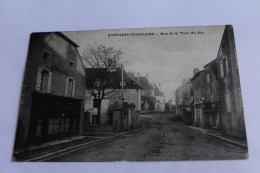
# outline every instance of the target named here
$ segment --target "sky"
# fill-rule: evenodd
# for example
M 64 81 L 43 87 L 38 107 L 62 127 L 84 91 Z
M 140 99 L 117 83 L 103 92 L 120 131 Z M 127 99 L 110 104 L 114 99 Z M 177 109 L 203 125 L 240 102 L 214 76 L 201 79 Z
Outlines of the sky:
M 165 96 L 165 100 L 168 101 L 169 99 L 174 100 L 175 96 L 174 94 L 176 90 L 182 83 L 183 79 L 191 78 L 193 75 L 193 69 L 198 67 L 201 71 L 205 65 L 217 57 L 217 53 L 225 26 L 221 25 L 220 26 L 176 27 L 153 28 L 131 29 L 100 30 L 78 31 L 62 32 L 81 47 L 78 48 L 80 55 L 83 55 L 84 50 L 90 46 L 100 45 L 101 44 L 107 47 L 111 47 L 115 49 L 123 51 L 123 57 L 130 62 L 125 67 L 126 71 L 131 72 L 140 73 L 141 76 L 148 74 L 150 83 L 155 84 L 161 84 L 161 90 Z M 137 34 L 142 33 L 141 36 Z

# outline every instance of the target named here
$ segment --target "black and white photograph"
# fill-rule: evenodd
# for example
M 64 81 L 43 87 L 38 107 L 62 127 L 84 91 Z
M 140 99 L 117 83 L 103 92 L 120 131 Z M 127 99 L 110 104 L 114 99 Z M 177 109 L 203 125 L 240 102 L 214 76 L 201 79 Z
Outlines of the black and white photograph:
M 249 159 L 248 150 L 245 119 L 240 82 L 238 60 L 235 42 L 237 28 L 230 25 L 210 25 L 204 26 L 154 27 L 148 28 L 43 32 L 33 32 L 29 37 L 27 58 L 23 75 L 12 159 L 13 162 L 105 162 L 126 161 L 133 162 L 158 161 L 232 160 Z

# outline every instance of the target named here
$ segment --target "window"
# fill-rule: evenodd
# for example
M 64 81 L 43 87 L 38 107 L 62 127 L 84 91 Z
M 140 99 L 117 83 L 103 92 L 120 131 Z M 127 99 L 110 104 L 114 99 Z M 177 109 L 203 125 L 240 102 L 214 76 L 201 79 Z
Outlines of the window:
M 210 81 L 210 76 L 211 75 L 207 74 L 207 83 L 211 82 Z
M 73 85 L 73 79 L 69 79 L 68 84 L 68 96 L 71 97 L 72 97 Z
M 69 67 L 72 69 L 74 69 L 74 62 L 70 60 L 69 63 Z
M 71 77 L 67 77 L 66 80 L 65 92 L 65 96 L 70 97 L 74 97 L 75 93 L 75 85 L 76 81 L 72 78 Z
M 48 71 L 43 69 L 42 72 L 41 78 L 40 91 L 45 91 L 46 93 L 48 86 L 48 82 L 49 72 Z
M 50 62 L 51 54 L 51 53 L 45 50 L 43 50 L 42 59 L 47 62 L 49 63 Z
M 194 91 L 195 101 L 197 101 L 197 91 L 196 90 Z
M 52 76 L 52 71 L 51 73 L 48 69 L 40 67 L 41 68 L 38 68 L 37 78 L 36 81 L 36 85 L 35 89 L 38 91 L 50 93 L 51 88 Z
M 222 79 L 224 76 L 224 71 L 223 64 L 223 60 L 220 60 L 220 75 Z
M 231 95 L 230 97 L 230 91 L 228 90 L 227 89 L 225 93 L 226 103 L 226 108 L 227 112 L 231 112 L 231 97 L 230 99 Z
M 99 100 L 98 99 L 94 99 L 93 102 L 93 108 L 98 108 L 99 104 Z
M 228 60 L 229 59 L 225 58 L 225 61 L 226 65 L 225 63 L 226 69 L 226 73 L 227 75 L 229 70 L 228 67 Z

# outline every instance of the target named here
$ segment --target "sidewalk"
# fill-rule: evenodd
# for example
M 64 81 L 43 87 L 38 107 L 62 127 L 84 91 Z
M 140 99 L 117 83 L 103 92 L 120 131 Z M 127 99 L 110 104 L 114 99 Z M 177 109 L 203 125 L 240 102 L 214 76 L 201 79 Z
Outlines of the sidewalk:
M 116 138 L 128 133 L 133 132 L 135 132 L 142 129 L 144 127 L 142 126 L 136 129 L 124 132 L 114 133 L 98 134 L 94 134 L 82 136 L 76 136 L 55 141 L 44 143 L 39 145 L 35 145 L 28 147 L 24 149 L 14 151 L 13 157 L 13 161 L 44 161 L 48 159 L 52 158 L 68 153 L 96 144 Z
M 228 143 L 245 149 L 248 149 L 247 142 L 246 140 L 239 139 L 235 138 L 225 135 L 222 134 L 216 131 L 204 129 L 199 127 L 193 126 L 186 126 L 188 127 L 195 131 L 199 132 L 206 135 L 211 136 Z

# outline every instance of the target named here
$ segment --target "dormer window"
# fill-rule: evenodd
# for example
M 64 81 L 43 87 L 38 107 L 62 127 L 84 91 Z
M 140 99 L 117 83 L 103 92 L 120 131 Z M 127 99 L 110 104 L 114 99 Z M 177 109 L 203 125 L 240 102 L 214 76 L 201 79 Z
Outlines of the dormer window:
M 49 51 L 45 50 L 43 50 L 42 57 L 43 61 L 50 63 L 48 62 L 50 62 L 51 54 Z
M 69 67 L 72 69 L 74 69 L 74 62 L 70 60 L 69 63 Z

